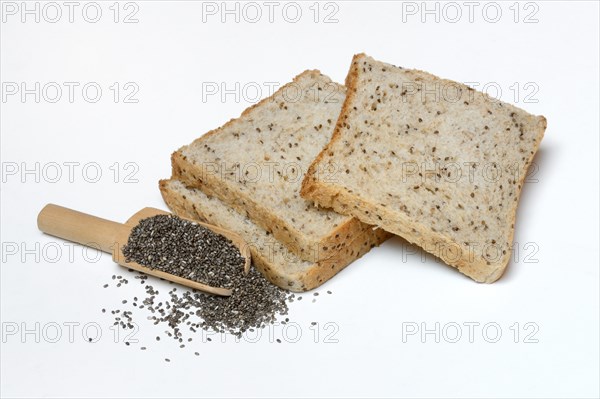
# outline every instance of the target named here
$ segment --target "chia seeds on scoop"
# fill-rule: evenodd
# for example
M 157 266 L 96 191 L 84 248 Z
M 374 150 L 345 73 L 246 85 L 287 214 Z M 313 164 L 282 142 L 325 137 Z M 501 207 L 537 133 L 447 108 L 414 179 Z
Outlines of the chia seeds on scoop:
M 233 288 L 234 276 L 244 269 L 245 260 L 236 246 L 228 239 L 198 224 L 170 215 L 157 215 L 140 221 L 131 231 L 127 245 L 122 249 L 127 262 L 134 261 L 149 268 L 159 270 L 176 276 L 203 283 L 216 287 Z

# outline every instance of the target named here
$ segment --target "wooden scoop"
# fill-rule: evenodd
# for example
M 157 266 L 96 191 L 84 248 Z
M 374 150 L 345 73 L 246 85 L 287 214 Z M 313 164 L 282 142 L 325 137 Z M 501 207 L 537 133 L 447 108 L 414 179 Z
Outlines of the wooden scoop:
M 143 219 L 153 216 L 170 213 L 154 208 L 144 208 L 135 214 L 124 224 L 111 221 L 52 204 L 48 204 L 40 211 L 37 221 L 39 229 L 45 233 L 84 245 L 96 248 L 111 254 L 115 262 L 124 267 L 132 269 L 208 293 L 224 296 L 230 296 L 232 290 L 214 287 L 143 266 L 135 262 L 126 262 L 122 251 L 127 242 L 132 229 Z M 190 219 L 182 218 L 203 226 L 231 240 L 245 259 L 244 272 L 248 273 L 251 262 L 251 253 L 248 245 L 238 234 L 215 226 L 195 221 Z

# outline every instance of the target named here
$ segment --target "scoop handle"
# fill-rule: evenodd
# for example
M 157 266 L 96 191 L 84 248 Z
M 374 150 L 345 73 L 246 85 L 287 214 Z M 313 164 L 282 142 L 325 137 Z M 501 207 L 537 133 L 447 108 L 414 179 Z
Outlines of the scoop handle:
M 101 250 L 105 252 L 111 253 L 118 233 L 123 226 L 122 224 L 104 219 L 60 206 L 53 204 L 47 204 L 40 212 L 37 219 L 38 227 L 42 232 L 87 246 L 93 247 Z

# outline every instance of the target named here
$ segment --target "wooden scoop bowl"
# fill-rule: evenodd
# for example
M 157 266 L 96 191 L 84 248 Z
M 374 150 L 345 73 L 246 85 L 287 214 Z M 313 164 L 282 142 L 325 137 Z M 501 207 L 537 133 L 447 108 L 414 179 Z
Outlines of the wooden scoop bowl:
M 122 251 L 127 242 L 132 230 L 142 219 L 163 214 L 167 215 L 170 213 L 154 208 L 144 208 L 136 213 L 123 224 L 111 221 L 52 204 L 48 204 L 40 212 L 37 220 L 38 228 L 45 233 L 84 245 L 99 249 L 112 255 L 113 260 L 121 266 L 170 281 L 211 294 L 226 296 L 231 295 L 231 290 L 223 288 L 214 287 L 198 282 L 166 273 L 156 269 L 152 269 L 135 262 L 127 262 Z M 231 240 L 245 259 L 244 272 L 248 273 L 251 262 L 251 254 L 248 244 L 236 233 L 220 228 L 216 226 L 198 222 L 187 218 L 182 218 L 203 226 Z

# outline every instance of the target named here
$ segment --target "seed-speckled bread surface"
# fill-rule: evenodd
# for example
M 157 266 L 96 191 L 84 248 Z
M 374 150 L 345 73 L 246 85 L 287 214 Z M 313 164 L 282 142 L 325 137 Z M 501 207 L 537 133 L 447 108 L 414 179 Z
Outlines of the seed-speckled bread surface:
M 367 229 L 373 228 L 355 218 L 341 215 L 330 210 L 319 209 L 299 196 L 303 177 L 311 163 L 331 138 L 335 124 L 345 97 L 345 88 L 317 71 L 306 71 L 269 97 L 243 112 L 241 116 L 176 151 L 172 157 L 173 177 L 182 181 L 188 186 L 198 188 L 208 194 L 216 197 L 243 214 L 268 231 L 302 259 L 313 262 L 329 258 Z
M 177 180 L 162 180 L 159 185 L 163 198 L 170 209 L 177 215 L 194 219 L 216 225 L 237 232 L 250 246 L 253 263 L 271 282 L 283 288 L 297 292 L 310 290 L 317 287 L 332 277 L 350 263 L 387 239 L 391 234 L 381 229 L 368 229 L 359 235 L 351 242 L 339 249 L 334 257 L 316 262 L 311 262 L 302 260 L 292 253 L 265 230 L 251 221 L 248 217 L 244 216 L 214 197 L 209 197 L 198 189 L 187 188 L 183 183 Z
M 354 56 L 346 82 L 347 96 L 332 139 L 311 166 L 303 182 L 302 196 L 323 206 L 381 227 L 419 245 L 475 280 L 481 282 L 493 282 L 501 276 L 510 259 L 517 205 L 527 170 L 542 139 L 546 126 L 545 117 L 532 115 L 516 107 L 493 99 L 462 84 L 442 79 L 422 71 L 405 69 L 377 61 L 363 54 Z

